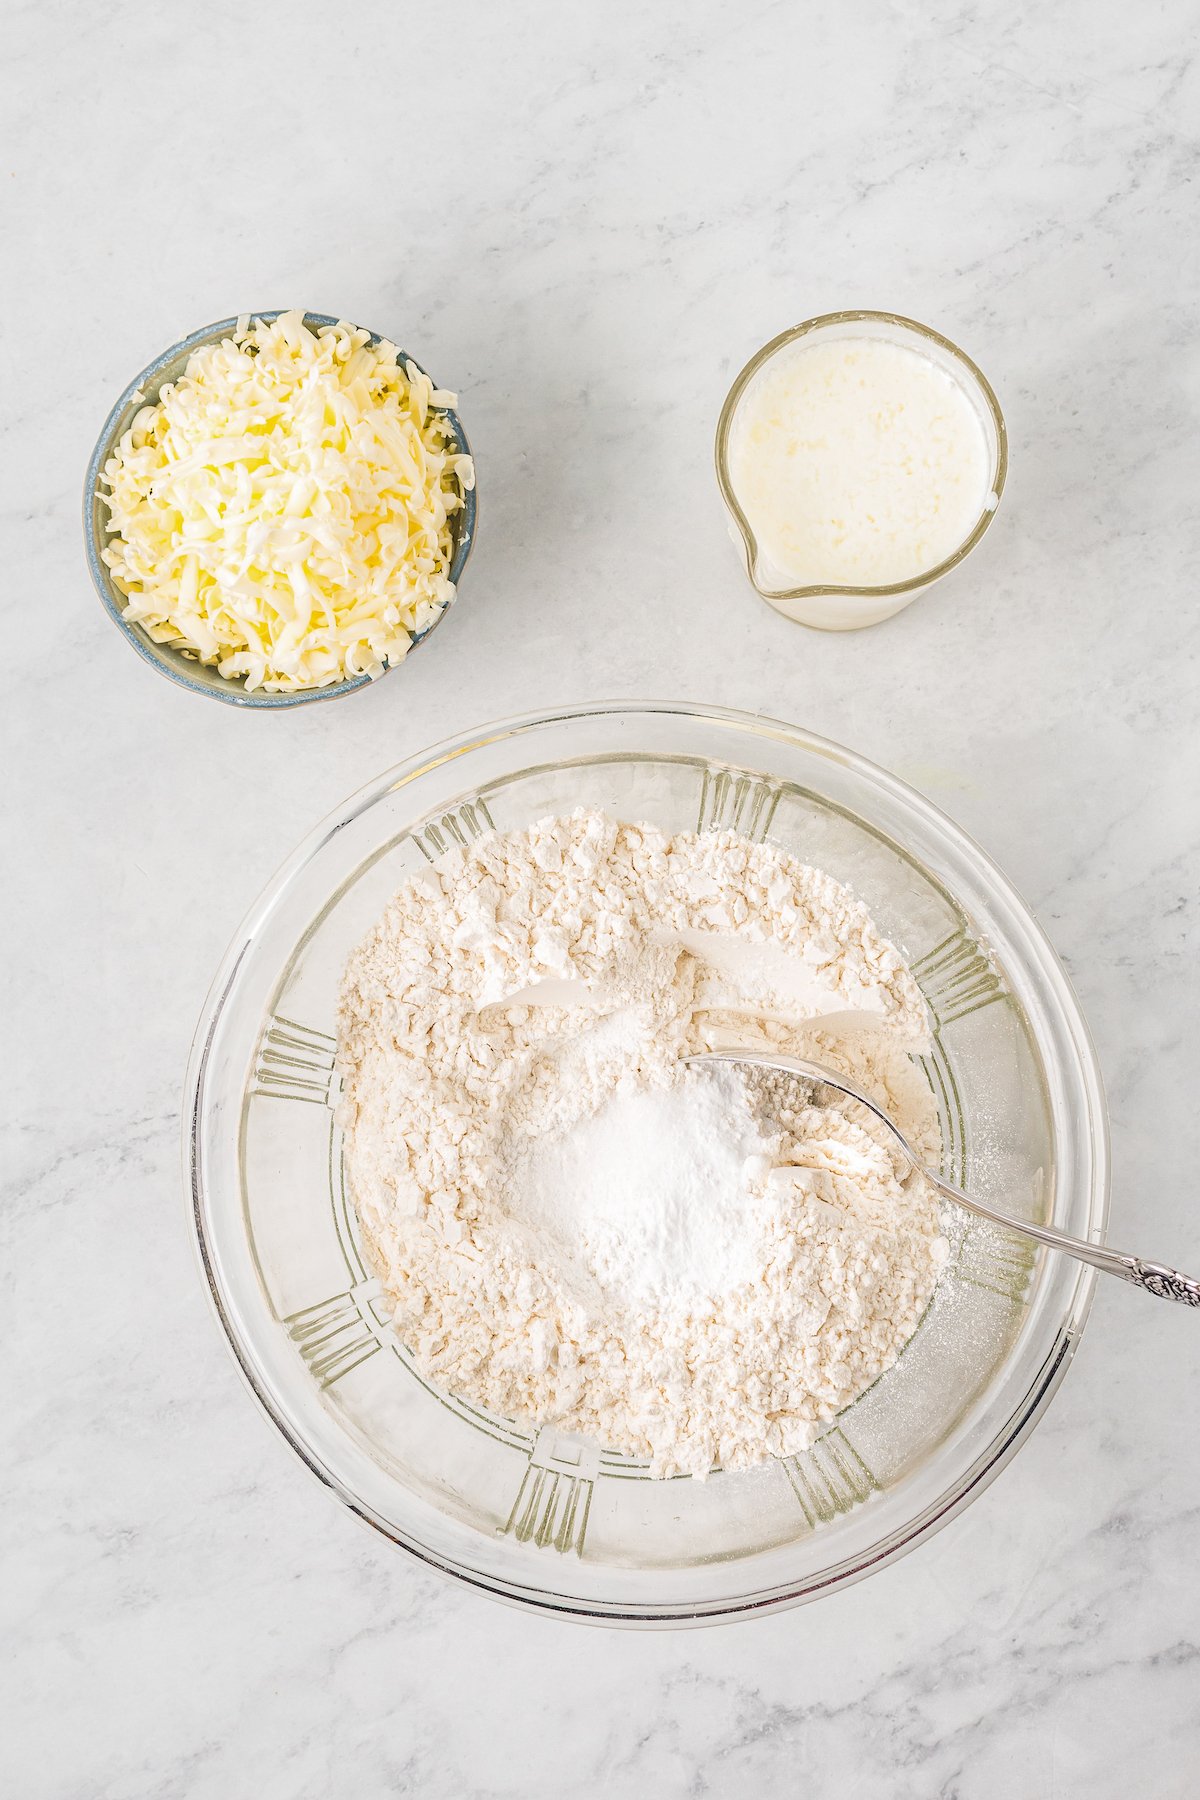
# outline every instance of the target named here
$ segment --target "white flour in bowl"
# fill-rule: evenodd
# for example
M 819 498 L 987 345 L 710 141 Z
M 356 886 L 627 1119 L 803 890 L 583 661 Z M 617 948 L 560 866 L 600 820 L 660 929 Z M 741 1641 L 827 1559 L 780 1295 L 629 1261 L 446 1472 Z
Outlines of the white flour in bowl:
M 776 1076 L 684 1067 L 682 1057 L 719 1044 L 770 1044 L 837 1065 L 885 1103 L 920 1151 L 937 1156 L 935 1103 L 910 1055 L 929 1046 L 924 1001 L 900 957 L 845 888 L 779 850 L 725 833 L 674 836 L 583 812 L 475 843 L 401 889 L 346 968 L 339 1019 L 347 1171 L 368 1252 L 394 1306 L 396 1329 L 429 1379 L 496 1413 L 549 1423 L 649 1461 L 654 1475 L 739 1468 L 796 1451 L 896 1359 L 924 1310 L 947 1250 L 934 1197 L 904 1173 L 856 1107 L 789 1110 L 794 1091 Z

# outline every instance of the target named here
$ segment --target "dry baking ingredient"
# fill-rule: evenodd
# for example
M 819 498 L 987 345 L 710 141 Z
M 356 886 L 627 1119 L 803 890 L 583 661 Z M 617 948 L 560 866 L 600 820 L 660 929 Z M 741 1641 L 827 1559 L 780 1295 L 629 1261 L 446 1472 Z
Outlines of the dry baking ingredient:
M 890 1366 L 917 1325 L 946 1253 L 935 1200 L 920 1184 L 907 1186 L 885 1138 L 852 1104 L 797 1108 L 795 1087 L 770 1075 L 685 1067 L 688 1053 L 731 1042 L 772 1044 L 837 1064 L 880 1099 L 927 1155 L 937 1155 L 938 1131 L 930 1090 L 910 1056 L 929 1042 L 924 1002 L 901 958 L 846 889 L 778 849 L 724 833 L 674 835 L 581 811 L 474 844 L 400 890 L 346 969 L 338 1023 L 347 1169 L 368 1252 L 394 1307 L 396 1329 L 429 1379 L 488 1409 L 588 1436 L 648 1462 L 653 1475 L 740 1468 L 806 1447 L 822 1425 Z
M 183 376 L 138 412 L 102 471 L 100 497 L 109 510 L 110 540 L 102 554 L 127 602 L 124 614 L 152 636 L 255 690 L 289 692 L 384 672 L 451 602 L 452 518 L 475 481 L 470 458 L 456 451 L 443 411 L 456 403 L 386 342 L 372 344 L 368 333 L 344 322 L 311 330 L 297 311 L 268 323 L 244 319 L 230 338 L 195 350 Z
M 499 1192 L 506 1210 L 536 1237 L 555 1242 L 563 1270 L 585 1296 L 596 1284 L 612 1295 L 666 1312 L 683 1310 L 711 1294 L 756 1276 L 754 1226 L 767 1211 L 765 1181 L 776 1141 L 750 1111 L 743 1086 L 732 1071 L 712 1069 L 672 1085 L 620 1088 L 568 1131 L 512 1135 L 499 1172 Z

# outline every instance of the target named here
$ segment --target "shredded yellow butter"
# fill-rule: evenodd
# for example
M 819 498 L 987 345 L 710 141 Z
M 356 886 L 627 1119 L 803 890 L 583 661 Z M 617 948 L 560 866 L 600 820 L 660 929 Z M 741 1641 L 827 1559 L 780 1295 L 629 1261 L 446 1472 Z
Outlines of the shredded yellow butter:
M 453 599 L 451 517 L 475 482 L 471 459 L 455 450 L 443 412 L 457 397 L 434 386 L 412 363 L 400 364 L 396 347 L 344 322 L 311 330 L 295 310 L 269 323 L 240 319 L 233 336 L 192 354 L 183 376 L 138 412 L 102 471 L 100 497 L 109 509 L 111 538 L 102 555 L 127 602 L 124 613 L 151 635 L 231 677 L 244 676 L 247 691 L 288 692 L 379 674 L 406 655 L 412 636 L 432 623 Z

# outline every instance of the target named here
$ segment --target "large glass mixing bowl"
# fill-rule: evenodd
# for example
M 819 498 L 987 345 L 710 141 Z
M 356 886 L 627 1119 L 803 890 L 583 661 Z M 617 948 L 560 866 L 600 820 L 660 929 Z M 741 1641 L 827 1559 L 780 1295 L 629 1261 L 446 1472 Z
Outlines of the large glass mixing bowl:
M 982 1490 L 1030 1430 L 1062 1378 L 1088 1311 L 1093 1273 L 974 1220 L 956 1225 L 951 1259 L 919 1329 L 895 1365 L 833 1423 L 808 1452 L 744 1473 L 650 1481 L 643 1464 L 596 1444 L 483 1412 L 426 1383 L 395 1335 L 363 1252 L 343 1178 L 334 1060 L 335 1001 L 343 962 L 399 883 L 473 837 L 586 805 L 671 831 L 729 827 L 778 844 L 853 888 L 911 963 L 937 1028 L 925 1071 L 938 1101 L 949 1177 L 1016 1212 L 1098 1239 L 1107 1213 L 1107 1121 L 1095 1058 L 1067 978 L 1030 913 L 981 850 L 917 793 L 856 755 L 792 727 L 761 718 L 684 706 L 632 704 L 575 708 L 490 726 L 441 745 L 376 779 L 313 833 L 250 912 L 217 977 L 197 1035 L 189 1076 L 185 1156 L 198 1245 L 209 1292 L 246 1383 L 297 1454 L 361 1519 L 445 1575 L 515 1603 L 579 1619 L 643 1625 L 704 1623 L 790 1605 L 856 1580 L 911 1548 Z

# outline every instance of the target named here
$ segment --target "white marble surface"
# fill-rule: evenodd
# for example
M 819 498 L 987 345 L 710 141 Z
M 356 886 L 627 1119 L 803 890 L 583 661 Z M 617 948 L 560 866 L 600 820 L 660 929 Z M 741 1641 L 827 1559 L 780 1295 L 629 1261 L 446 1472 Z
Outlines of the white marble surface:
M 1200 1737 L 1200 1321 L 1107 1284 L 1068 1382 L 1026 1450 L 973 1509 L 917 1554 L 858 1588 L 791 1615 L 705 1633 L 632 1636 L 529 1619 L 439 1584 L 367 1534 L 294 1464 L 242 1392 L 201 1296 L 178 1187 L 178 1108 L 185 1054 L 209 976 L 247 903 L 311 822 L 387 763 L 488 716 L 603 695 L 688 697 L 777 713 L 852 744 L 920 785 L 985 843 L 1033 903 L 1074 972 L 1110 1084 L 1115 1152 L 1114 1238 L 1200 1265 L 1196 932 L 1200 919 L 1200 616 L 1196 602 L 1198 15 L 1194 0 L 975 8 L 938 0 L 852 7 L 657 5 L 162 7 L 103 1 L 15 6 L 6 16 L 1 204 L 8 265 L 3 423 L 6 647 L 16 659 L 3 704 L 6 831 L 3 1178 L 5 1790 L 26 1800 L 196 1796 L 718 1796 L 1171 1797 L 1194 1793 Z M 332 707 L 246 717 L 178 693 L 138 663 L 96 605 L 83 564 L 77 513 L 85 458 L 111 399 L 149 355 L 203 320 L 280 303 L 339 312 L 390 332 L 459 391 L 481 470 L 481 540 L 458 611 L 425 651 L 372 692 Z M 896 308 L 945 328 L 987 367 L 1009 413 L 1014 467 L 1002 516 L 968 569 L 892 623 L 855 637 L 809 635 L 755 601 L 727 543 L 710 470 L 711 431 L 729 376 L 761 341 L 800 316 L 855 303 Z

